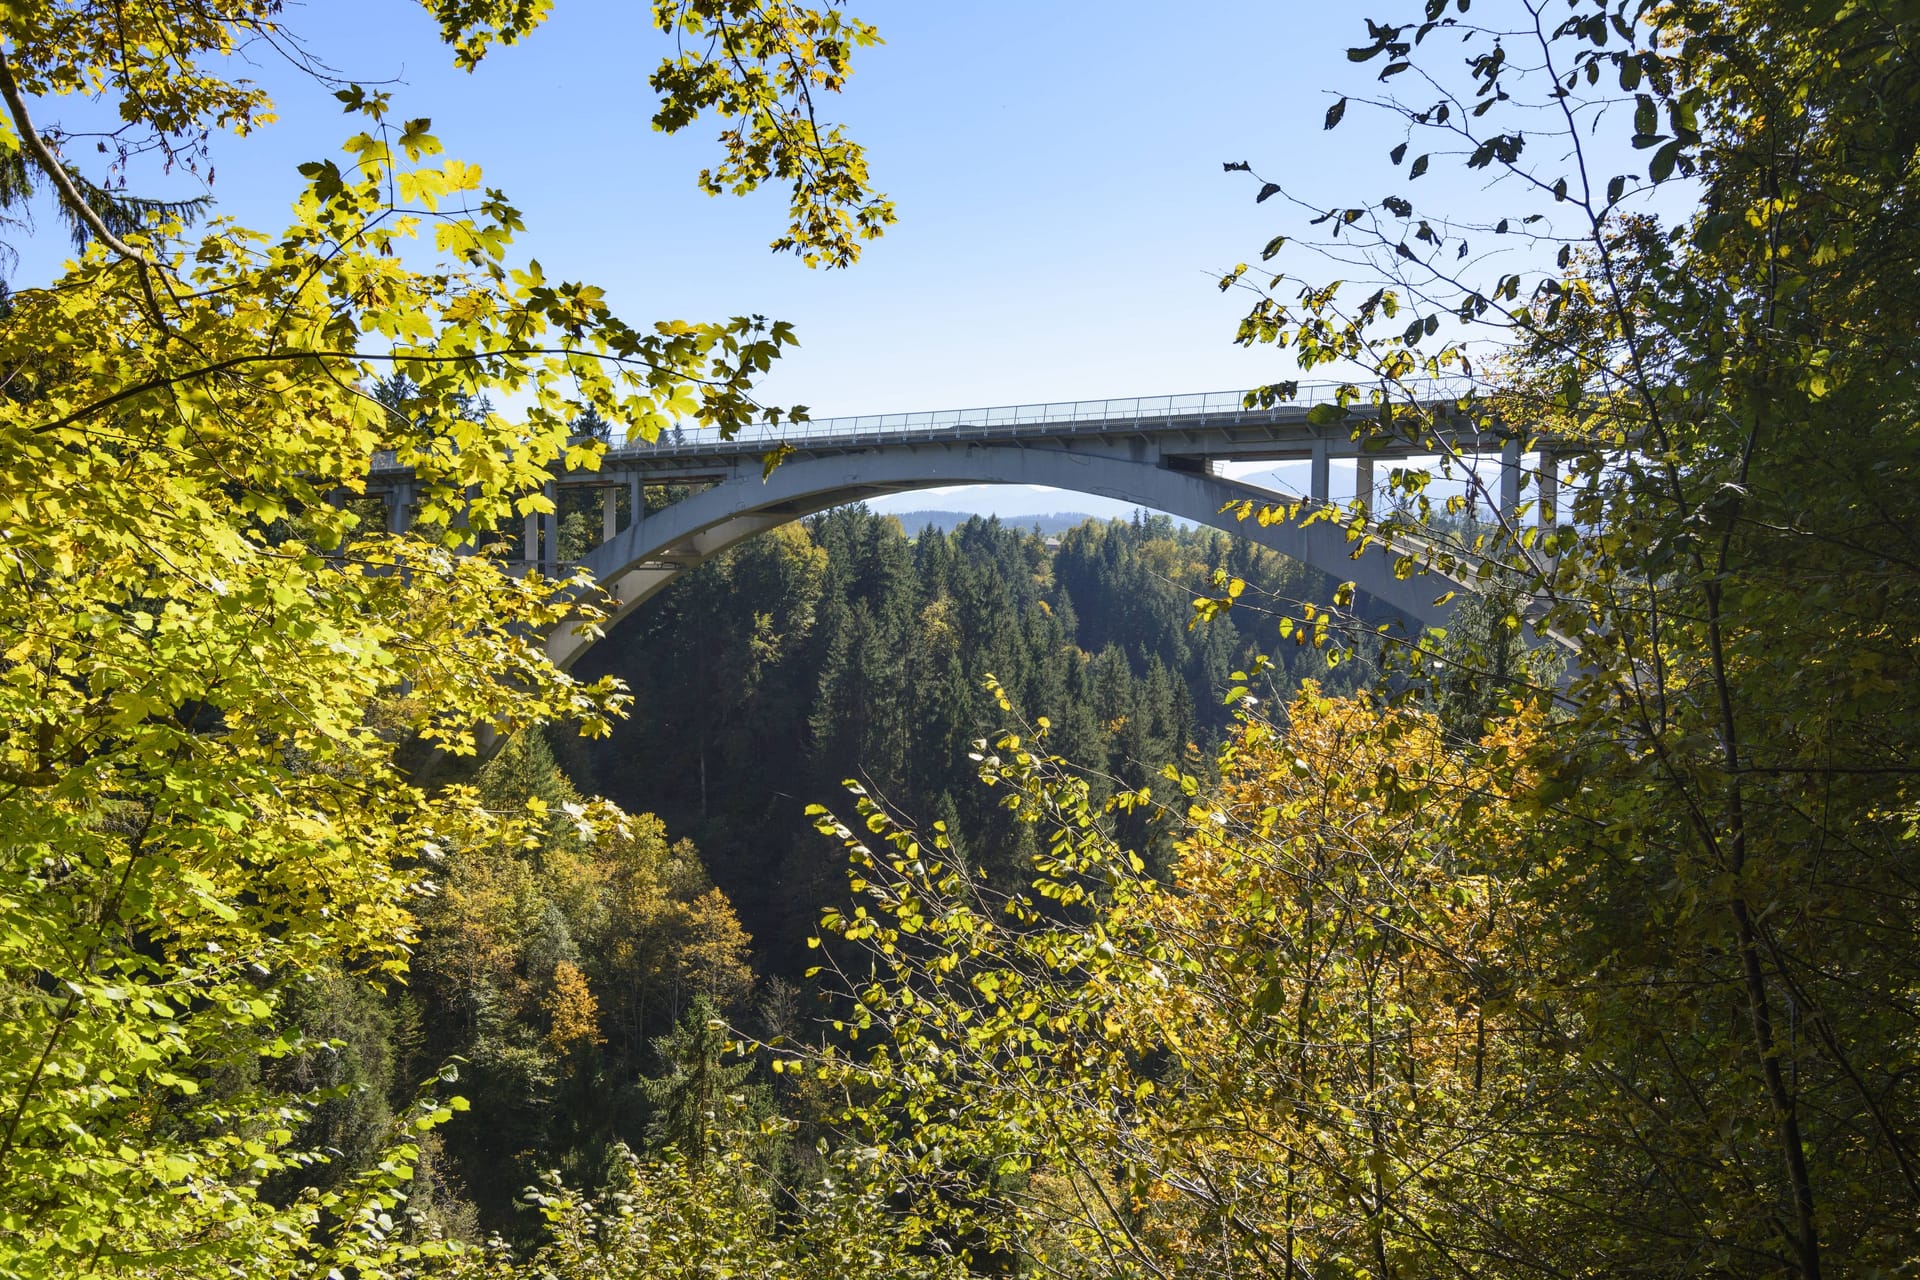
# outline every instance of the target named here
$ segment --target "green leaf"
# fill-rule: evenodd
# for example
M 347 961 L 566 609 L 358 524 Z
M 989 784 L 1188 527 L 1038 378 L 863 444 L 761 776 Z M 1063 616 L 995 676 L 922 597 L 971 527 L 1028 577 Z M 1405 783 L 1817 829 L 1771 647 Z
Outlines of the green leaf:
M 1634 130 L 1637 135 L 1650 135 L 1658 131 L 1658 113 L 1656 103 L 1650 95 L 1640 93 L 1636 98 L 1634 117 Z
M 1660 148 L 1654 155 L 1649 166 L 1649 179 L 1656 184 L 1662 183 L 1671 177 L 1681 152 L 1681 143 L 1677 140 L 1673 140 Z

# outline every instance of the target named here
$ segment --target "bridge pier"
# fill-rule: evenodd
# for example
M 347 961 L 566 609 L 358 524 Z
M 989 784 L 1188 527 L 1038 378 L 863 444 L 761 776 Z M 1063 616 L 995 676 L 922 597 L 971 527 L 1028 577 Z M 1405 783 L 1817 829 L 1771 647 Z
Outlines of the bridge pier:
M 1315 503 L 1326 504 L 1329 498 L 1330 464 L 1327 443 L 1322 439 L 1317 439 L 1311 444 L 1309 496 Z
M 385 510 L 388 533 L 397 535 L 406 533 L 412 526 L 414 499 L 414 491 L 412 483 L 405 483 L 394 487 L 386 497 Z
M 1544 531 L 1552 528 L 1557 521 L 1558 459 L 1551 451 L 1542 448 L 1538 454 L 1538 485 L 1539 495 L 1538 526 Z
M 541 515 L 544 535 L 542 540 L 541 561 L 543 572 L 550 576 L 557 576 L 559 561 L 559 531 L 558 488 L 556 483 L 549 481 L 542 489 L 553 509 Z
M 1374 459 L 1370 455 L 1362 454 L 1356 457 L 1355 466 L 1355 501 L 1370 518 L 1373 509 L 1374 483 Z
M 1510 522 L 1516 520 L 1522 479 L 1521 464 L 1521 444 L 1518 439 L 1510 438 L 1502 443 L 1500 454 L 1500 518 Z

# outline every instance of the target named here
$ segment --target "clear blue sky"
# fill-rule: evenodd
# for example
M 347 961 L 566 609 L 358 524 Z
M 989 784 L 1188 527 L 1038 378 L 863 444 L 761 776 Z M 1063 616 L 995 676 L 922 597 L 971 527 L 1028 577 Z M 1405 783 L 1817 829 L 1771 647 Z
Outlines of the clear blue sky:
M 1319 122 L 1338 91 L 1367 92 L 1371 69 L 1349 65 L 1343 50 L 1365 39 L 1360 12 L 1345 6 L 1221 0 L 1201 7 L 1137 0 L 972 0 L 968 3 L 855 0 L 850 9 L 879 26 L 887 44 L 864 52 L 847 93 L 822 104 L 868 146 L 876 183 L 896 200 L 901 221 L 849 271 L 812 271 L 765 248 L 784 225 L 784 195 L 770 190 L 744 200 L 702 196 L 692 174 L 715 153 L 708 124 L 671 140 L 651 132 L 647 75 L 665 47 L 640 0 L 559 0 L 550 21 L 521 46 L 496 51 L 473 76 L 455 70 L 423 11 L 404 0 L 294 0 L 283 22 L 343 75 L 391 84 L 399 116 L 430 115 L 450 154 L 478 163 L 527 215 L 522 247 L 556 276 L 600 283 L 619 312 L 634 321 L 757 313 L 795 322 L 802 342 L 764 385 L 765 401 L 809 404 L 816 416 L 1239 388 L 1294 375 L 1284 354 L 1230 343 L 1246 295 L 1221 294 L 1209 279 L 1297 221 L 1279 200 L 1257 207 L 1249 175 L 1222 173 L 1222 161 L 1242 161 L 1306 194 L 1370 200 L 1402 186 L 1383 154 L 1398 138 L 1356 105 L 1342 129 L 1323 133 Z M 325 92 L 266 55 L 255 74 L 279 95 L 284 120 L 247 140 L 215 139 L 215 193 L 222 211 L 260 228 L 278 229 L 303 160 L 331 154 L 354 125 Z M 15 283 L 42 281 L 63 252 L 52 218 L 42 217 L 40 243 L 27 247 Z M 63 117 L 48 103 L 42 124 Z
M 355 79 L 390 79 L 401 116 L 429 115 L 451 154 L 479 163 L 527 214 L 526 248 L 554 275 L 601 283 L 620 312 L 634 320 L 758 313 L 795 321 L 803 343 L 766 386 L 769 399 L 808 402 L 819 415 L 1232 388 L 1287 375 L 1272 351 L 1249 355 L 1229 344 L 1240 303 L 1215 291 L 1207 275 L 1255 253 L 1278 226 L 1278 205 L 1255 207 L 1247 174 L 1223 174 L 1221 161 L 1246 159 L 1275 176 L 1340 190 L 1360 131 L 1320 132 L 1329 86 L 1358 79 L 1341 52 L 1365 30 L 1342 6 L 1225 2 L 1187 8 L 1167 3 L 855 0 L 851 10 L 878 25 L 888 43 L 863 55 L 847 94 L 825 102 L 870 149 L 875 181 L 897 201 L 901 222 L 849 272 L 815 272 L 765 249 L 783 225 L 784 199 L 772 190 L 742 201 L 699 194 L 691 175 L 714 151 L 707 126 L 671 140 L 652 133 L 646 75 L 663 49 L 639 0 L 560 0 L 549 22 L 524 44 L 495 52 L 474 76 L 455 71 L 424 13 L 404 0 L 312 0 L 288 4 L 284 22 L 327 61 Z M 325 94 L 263 57 L 257 75 L 280 96 L 283 120 L 247 141 L 216 140 L 214 191 L 223 211 L 272 230 L 297 186 L 296 163 L 332 152 L 354 126 Z M 14 279 L 33 284 L 61 251 L 51 218 L 41 218 L 43 238 Z

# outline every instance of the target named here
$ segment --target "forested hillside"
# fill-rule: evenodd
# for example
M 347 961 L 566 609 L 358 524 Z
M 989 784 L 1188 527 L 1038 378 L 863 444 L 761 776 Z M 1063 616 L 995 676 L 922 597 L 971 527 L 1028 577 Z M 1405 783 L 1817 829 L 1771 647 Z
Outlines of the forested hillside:
M 392 1114 L 406 1110 L 418 1086 L 444 1069 L 470 1106 L 425 1140 L 415 1170 L 414 1210 L 458 1235 L 524 1234 L 532 1225 L 518 1199 L 546 1170 L 559 1169 L 578 1186 L 603 1183 L 617 1141 L 645 1150 L 659 1114 L 675 1105 L 675 1049 L 662 1042 L 690 1010 L 698 1027 L 717 1011 L 747 1020 L 759 994 L 745 932 L 689 841 L 674 840 L 653 816 L 623 816 L 583 797 L 556 765 L 542 735 L 532 732 L 513 738 L 474 780 L 486 807 L 525 819 L 509 836 L 469 846 L 441 861 L 435 892 L 418 907 L 419 936 L 407 983 L 379 990 L 345 979 L 302 984 L 288 1003 L 289 1023 L 307 1037 L 337 1041 L 332 1051 L 291 1059 L 289 1084 L 343 1091 L 320 1106 L 299 1140 L 339 1153 L 333 1162 L 281 1177 L 276 1193 L 340 1182 L 378 1158 Z
M 845 889 L 839 853 L 818 839 L 802 812 L 854 777 L 905 811 L 944 821 L 967 861 L 1003 883 L 1021 878 L 1036 848 L 1033 832 L 980 785 L 972 745 L 1010 723 L 984 682 L 992 675 L 1021 710 L 1051 718 L 1058 747 L 1092 772 L 1097 797 L 1152 783 L 1169 764 L 1202 771 L 1231 719 L 1222 699 L 1256 652 L 1272 651 L 1280 662 L 1261 691 L 1289 688 L 1301 676 L 1352 689 L 1373 674 L 1364 662 L 1329 670 L 1325 651 L 1280 640 L 1272 617 L 1251 612 L 1251 601 L 1328 603 L 1332 580 L 1242 540 L 1142 513 L 1130 521 L 1085 521 L 1055 538 L 986 518 L 910 535 L 897 521 L 854 506 L 778 529 L 723 555 L 675 584 L 590 652 L 582 671 L 624 679 L 634 692 L 634 707 L 603 744 L 565 747 L 570 772 L 629 809 L 659 813 L 674 832 L 691 836 L 740 911 L 771 971 L 797 977 L 821 907 Z M 1249 609 L 1194 627 L 1192 601 L 1234 578 L 1248 583 Z M 1168 843 L 1143 812 L 1118 817 L 1124 837 L 1156 861 Z
M 631 682 L 637 703 L 617 736 L 592 746 L 565 732 L 515 735 L 472 781 L 487 809 L 520 819 L 510 834 L 448 855 L 418 916 L 420 932 L 407 983 L 380 992 L 344 979 L 301 985 L 287 1009 L 300 1033 L 339 1042 L 330 1054 L 295 1059 L 287 1085 L 339 1089 L 296 1139 L 341 1155 L 277 1188 L 334 1184 L 375 1159 L 389 1118 L 447 1063 L 468 1106 L 429 1135 L 416 1164 L 412 1211 L 455 1235 L 529 1238 L 537 1226 L 521 1195 L 553 1170 L 571 1187 L 597 1191 L 619 1170 L 619 1148 L 654 1153 L 686 1147 L 679 1127 L 716 1104 L 688 1093 L 724 1085 L 754 1121 L 821 1118 L 764 1071 L 726 1062 L 707 1021 L 717 1016 L 758 1037 L 810 1039 L 839 994 L 806 974 L 823 910 L 848 902 L 844 855 L 804 811 L 850 776 L 935 821 L 992 881 L 1017 888 L 1040 850 L 1035 831 L 981 783 L 973 744 L 1011 723 L 985 682 L 998 675 L 1007 693 L 1044 712 L 1085 754 L 1096 796 L 1154 784 L 1168 765 L 1205 772 L 1231 720 L 1220 697 L 1259 644 L 1230 617 L 1189 629 L 1193 598 L 1223 571 L 1288 600 L 1331 590 L 1324 576 L 1216 532 L 1178 528 L 1165 516 L 1080 524 L 1056 541 L 983 519 L 909 539 L 896 521 L 851 507 L 761 536 L 685 576 L 597 650 L 597 662 Z M 812 1157 L 783 1137 L 757 1152 L 763 1177 L 801 1178 Z M 1120 821 L 1134 848 L 1169 853 L 1168 826 L 1145 809 Z M 1358 666 L 1329 672 L 1319 650 L 1292 646 L 1300 672 L 1351 684 L 1369 674 Z M 1293 677 L 1276 667 L 1262 687 L 1283 691 Z M 588 797 L 594 789 L 618 801 L 631 817 Z

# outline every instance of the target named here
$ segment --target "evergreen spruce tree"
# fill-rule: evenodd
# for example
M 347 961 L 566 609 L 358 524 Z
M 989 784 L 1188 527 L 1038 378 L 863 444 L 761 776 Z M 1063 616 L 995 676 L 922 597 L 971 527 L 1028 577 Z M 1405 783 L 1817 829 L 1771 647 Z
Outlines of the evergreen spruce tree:
M 648 1125 L 648 1146 L 656 1152 L 672 1147 L 689 1165 L 704 1164 L 724 1131 L 738 1124 L 747 1112 L 746 1081 L 751 1064 L 727 1061 L 728 1031 L 711 1002 L 701 994 L 686 1006 L 673 1030 L 652 1042 L 660 1070 L 644 1082 L 643 1090 L 654 1111 Z

